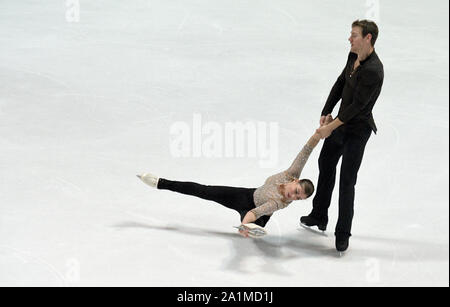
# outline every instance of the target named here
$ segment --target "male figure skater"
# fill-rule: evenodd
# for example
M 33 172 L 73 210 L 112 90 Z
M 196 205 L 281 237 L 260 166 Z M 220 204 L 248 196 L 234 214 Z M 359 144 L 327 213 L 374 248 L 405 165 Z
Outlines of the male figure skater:
M 336 248 L 340 253 L 348 249 L 354 210 L 354 199 L 357 176 L 363 157 L 365 146 L 372 132 L 378 132 L 373 118 L 372 110 L 381 91 L 384 77 L 383 65 L 375 51 L 374 46 L 378 36 L 378 27 L 374 22 L 366 20 L 358 20 L 353 23 L 350 39 L 351 50 L 345 67 L 332 89 L 321 114 L 320 123 L 321 127 L 317 131 L 325 141 L 319 159 L 319 176 L 316 194 L 313 200 L 313 211 L 307 216 L 301 217 L 300 222 L 307 226 L 317 226 L 321 230 L 325 230 L 328 222 L 328 212 L 335 183 L 337 161 L 342 157 L 339 192 L 339 218 L 335 229 L 336 243 Z M 325 123 L 326 116 L 332 112 L 337 103 L 342 99 L 338 115 L 330 124 Z

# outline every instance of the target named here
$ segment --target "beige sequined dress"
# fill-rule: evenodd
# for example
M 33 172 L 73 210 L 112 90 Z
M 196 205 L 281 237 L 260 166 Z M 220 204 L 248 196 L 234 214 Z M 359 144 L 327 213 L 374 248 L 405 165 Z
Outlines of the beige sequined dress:
M 251 210 L 255 215 L 257 219 L 264 215 L 271 215 L 276 211 L 287 207 L 292 201 L 284 201 L 283 198 L 278 189 L 281 184 L 286 184 L 291 182 L 295 179 L 299 179 L 301 173 L 308 159 L 314 148 L 311 144 L 307 143 L 300 152 L 290 167 L 286 171 L 273 175 L 266 179 L 264 185 L 258 188 L 253 195 L 256 208 Z

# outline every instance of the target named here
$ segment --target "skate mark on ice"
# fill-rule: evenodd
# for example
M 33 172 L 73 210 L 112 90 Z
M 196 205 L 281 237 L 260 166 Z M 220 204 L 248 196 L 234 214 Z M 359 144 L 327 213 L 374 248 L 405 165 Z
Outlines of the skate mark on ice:
M 65 276 L 51 264 L 39 257 L 31 255 L 31 252 L 24 251 L 8 246 L 0 246 L 0 256 L 3 255 L 11 256 L 21 261 L 22 265 L 36 264 L 40 267 L 44 267 L 61 283 L 63 287 L 67 287 L 67 282 Z M 30 280 L 25 282 L 31 282 Z M 43 282 L 41 281 L 35 281 L 38 282 Z
M 70 86 L 66 83 L 47 74 L 37 71 L 30 70 L 28 69 L 24 69 L 12 68 L 5 66 L 2 65 L 1 67 L 6 69 L 7 70 L 15 71 L 18 72 L 26 74 L 34 75 L 48 80 L 65 88 L 69 90 L 70 88 Z
M 183 20 L 179 25 L 177 29 L 177 33 L 179 34 L 181 32 L 185 25 L 188 19 L 190 18 L 191 14 L 190 12 L 188 13 L 184 16 Z
M 299 26 L 299 23 L 297 21 L 295 17 L 294 17 L 290 14 L 284 10 L 278 7 L 273 7 L 271 8 L 279 12 L 289 19 L 290 19 L 292 23 L 296 26 Z

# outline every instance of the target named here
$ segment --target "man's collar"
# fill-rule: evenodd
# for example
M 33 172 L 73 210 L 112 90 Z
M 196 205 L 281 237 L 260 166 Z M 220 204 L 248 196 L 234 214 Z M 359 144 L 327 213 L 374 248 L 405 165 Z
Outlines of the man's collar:
M 365 64 L 363 63 L 365 63 L 374 56 L 375 52 L 375 48 L 363 61 L 360 61 L 360 64 L 363 65 Z

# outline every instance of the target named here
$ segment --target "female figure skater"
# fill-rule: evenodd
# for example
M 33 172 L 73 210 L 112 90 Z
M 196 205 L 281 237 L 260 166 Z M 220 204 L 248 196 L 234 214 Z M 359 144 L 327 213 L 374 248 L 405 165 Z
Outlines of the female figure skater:
M 302 200 L 306 199 L 312 195 L 314 191 L 314 184 L 308 179 L 303 179 L 299 180 L 300 175 L 312 151 L 321 140 L 321 136 L 316 132 L 308 141 L 287 170 L 269 177 L 261 187 L 257 188 L 246 188 L 236 187 L 203 185 L 192 182 L 183 182 L 167 180 L 148 173 L 137 175 L 143 182 L 154 188 L 162 190 L 167 190 L 197 197 L 216 202 L 226 207 L 237 211 L 240 215 L 242 224 L 252 223 L 264 227 L 274 212 L 287 207 L 291 203 L 296 200 Z M 248 237 L 248 230 L 238 230 L 243 237 Z M 329 123 L 334 119 L 328 114 L 325 124 Z

